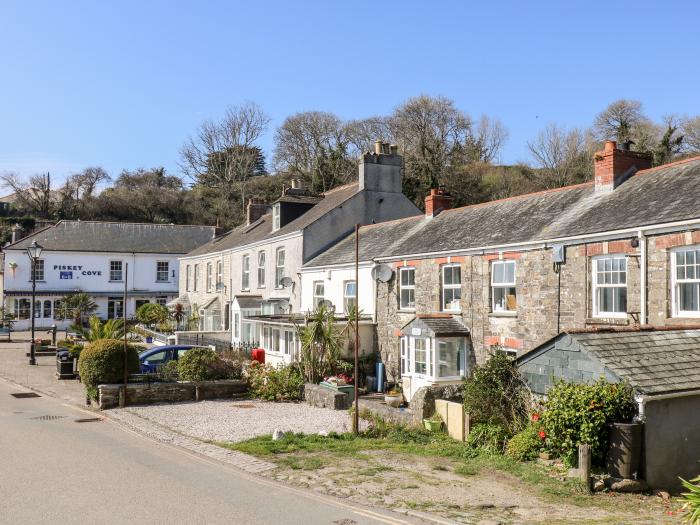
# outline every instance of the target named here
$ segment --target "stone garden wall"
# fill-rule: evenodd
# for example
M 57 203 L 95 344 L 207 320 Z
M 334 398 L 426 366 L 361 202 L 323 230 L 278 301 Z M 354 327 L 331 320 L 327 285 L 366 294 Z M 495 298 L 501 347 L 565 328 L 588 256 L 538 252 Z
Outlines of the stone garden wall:
M 197 384 L 185 382 L 133 383 L 127 385 L 127 405 L 144 405 L 157 403 L 170 402 L 197 401 L 207 399 L 223 399 L 232 398 L 237 395 L 244 394 L 248 391 L 247 380 L 221 380 L 201 382 Z M 124 386 L 120 384 L 98 385 L 99 397 L 98 405 L 100 409 L 107 409 L 119 406 L 120 396 Z

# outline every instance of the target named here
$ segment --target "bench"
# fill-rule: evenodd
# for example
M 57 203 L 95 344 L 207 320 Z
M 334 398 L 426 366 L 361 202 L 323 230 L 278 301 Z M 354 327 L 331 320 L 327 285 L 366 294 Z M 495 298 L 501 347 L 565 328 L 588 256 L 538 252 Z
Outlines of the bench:
M 9 327 L 0 327 L 0 338 L 3 337 L 7 337 L 7 341 L 11 341 L 11 328 Z

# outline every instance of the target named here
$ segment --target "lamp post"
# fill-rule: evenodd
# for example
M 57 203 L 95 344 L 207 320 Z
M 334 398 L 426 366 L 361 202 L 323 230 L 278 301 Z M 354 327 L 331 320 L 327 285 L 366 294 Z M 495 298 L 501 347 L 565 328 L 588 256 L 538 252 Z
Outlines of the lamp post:
M 35 319 L 36 275 L 36 264 L 44 248 L 34 240 L 31 245 L 26 249 L 27 254 L 31 261 L 32 293 L 31 308 L 31 335 L 30 354 L 29 365 L 36 365 L 35 350 Z

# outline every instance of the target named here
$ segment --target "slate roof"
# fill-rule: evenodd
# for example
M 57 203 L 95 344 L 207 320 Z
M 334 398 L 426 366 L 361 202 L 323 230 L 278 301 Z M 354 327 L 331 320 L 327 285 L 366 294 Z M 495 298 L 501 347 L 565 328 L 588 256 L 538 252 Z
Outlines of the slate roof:
M 429 330 L 431 336 L 465 336 L 469 334 L 469 330 L 461 321 L 458 317 L 447 315 L 434 315 L 432 316 L 417 316 L 402 328 L 403 335 L 411 335 L 411 328 L 416 327 Z
M 445 211 L 430 219 L 422 215 L 362 227 L 360 231 L 360 260 L 367 261 L 376 258 L 419 254 L 452 250 L 468 249 L 553 239 L 690 219 L 700 218 L 700 156 L 660 167 L 639 171 L 611 192 L 595 192 L 593 182 L 509 198 Z M 354 236 L 351 235 L 308 263 L 308 267 L 354 262 Z
M 55 251 L 113 252 L 153 253 L 162 254 L 184 254 L 211 240 L 215 230 L 210 226 L 108 222 L 62 220 L 55 224 L 42 229 L 3 249 L 8 250 L 23 250 L 30 246 L 34 240 L 46 250 Z
M 222 251 L 264 240 L 269 239 L 302 230 L 355 195 L 359 192 L 359 184 L 355 182 L 347 185 L 335 188 L 323 194 L 322 198 L 313 197 L 319 201 L 308 211 L 276 231 L 272 233 L 272 213 L 265 214 L 257 221 L 249 225 L 242 225 L 204 245 L 188 253 L 186 257 L 203 255 Z
M 238 303 L 241 309 L 257 309 L 261 308 L 262 300 L 262 295 L 236 295 L 234 297 Z

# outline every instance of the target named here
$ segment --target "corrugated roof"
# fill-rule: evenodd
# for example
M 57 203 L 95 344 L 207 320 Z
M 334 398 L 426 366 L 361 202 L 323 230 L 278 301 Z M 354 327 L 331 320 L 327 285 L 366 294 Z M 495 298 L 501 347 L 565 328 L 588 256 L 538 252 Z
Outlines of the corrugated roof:
M 593 182 L 444 211 L 435 217 L 416 216 L 362 227 L 360 233 L 360 259 L 365 261 L 380 257 L 390 257 L 520 243 L 602 232 L 691 219 L 700 218 L 700 157 L 665 166 L 640 171 L 613 191 L 595 193 Z M 306 267 L 348 263 L 354 260 L 354 236 L 350 236 L 309 262 Z
M 114 252 L 174 254 L 185 254 L 211 240 L 215 230 L 214 227 L 164 224 L 158 224 L 63 220 L 38 231 L 5 248 L 5 250 L 25 250 L 34 240 L 46 250 L 58 251 Z

